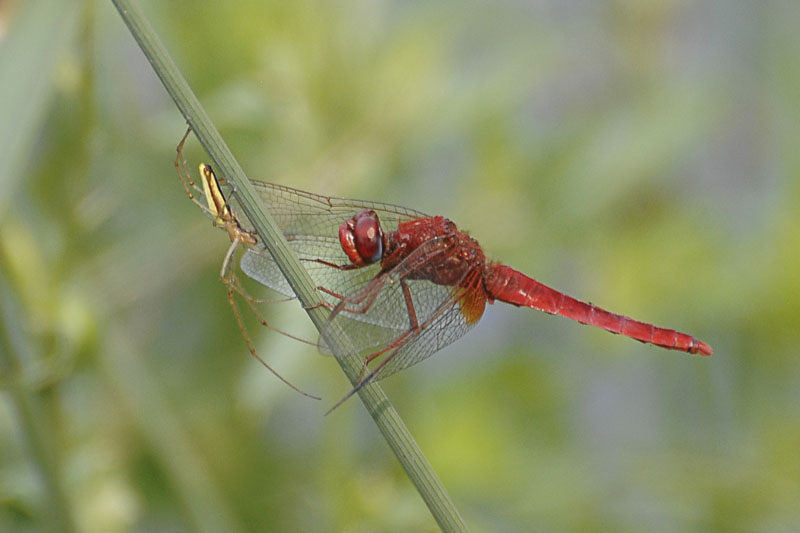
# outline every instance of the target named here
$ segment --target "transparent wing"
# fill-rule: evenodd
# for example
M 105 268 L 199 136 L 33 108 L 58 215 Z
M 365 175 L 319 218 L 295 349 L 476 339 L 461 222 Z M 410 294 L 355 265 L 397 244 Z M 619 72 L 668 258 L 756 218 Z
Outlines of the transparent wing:
M 384 231 L 396 231 L 399 222 L 428 216 L 421 212 L 396 205 L 385 203 L 323 196 L 275 184 L 250 180 L 262 202 L 281 228 L 288 241 L 298 241 L 316 253 L 316 246 L 339 248 L 338 239 L 338 227 L 360 210 L 371 209 L 378 213 Z M 341 258 L 347 259 L 342 253 Z
M 444 302 L 431 317 L 430 321 L 422 324 L 419 330 L 412 332 L 395 345 L 386 353 L 377 365 L 373 367 L 373 373 L 367 380 L 381 380 L 390 375 L 420 362 L 461 337 L 478 322 L 468 321 L 461 307 L 462 298 L 469 298 L 469 292 L 464 289 L 459 289 L 458 299 L 454 301 Z
M 486 298 L 476 272 L 465 270 L 461 282 L 451 285 L 438 285 L 428 280 L 424 270 L 431 262 L 438 263 L 454 252 L 453 240 L 446 237 L 435 239 L 418 248 L 390 271 L 379 275 L 381 267 L 377 264 L 350 270 L 343 270 L 319 263 L 318 259 L 337 265 L 348 265 L 349 260 L 339 244 L 338 227 L 363 208 L 377 212 L 384 231 L 395 231 L 399 222 L 428 216 L 423 213 L 392 204 L 327 197 L 274 184 L 251 181 L 265 205 L 281 228 L 290 246 L 303 262 L 315 284 L 336 294 L 320 293 L 330 307 L 343 306 L 332 321 L 348 338 L 356 353 L 377 356 L 370 379 L 381 379 L 420 361 L 464 335 L 481 318 Z M 293 292 L 263 244 L 249 248 L 241 260 L 241 270 L 251 278 L 287 296 L 293 296 Z M 330 349 L 321 342 L 320 350 L 330 353 Z
M 279 185 L 250 180 L 261 200 L 280 227 L 290 246 L 301 260 L 317 286 L 323 286 L 339 294 L 351 294 L 357 287 L 361 287 L 378 273 L 380 266 L 376 265 L 348 271 L 338 270 L 315 261 L 319 259 L 338 265 L 346 265 L 350 262 L 340 245 L 338 237 L 339 226 L 359 211 L 365 209 L 372 209 L 377 213 L 384 231 L 395 231 L 400 222 L 428 216 L 420 212 L 391 204 L 323 196 Z M 287 296 L 293 296 L 293 292 L 266 249 L 261 245 L 249 249 L 242 258 L 241 268 L 251 278 Z

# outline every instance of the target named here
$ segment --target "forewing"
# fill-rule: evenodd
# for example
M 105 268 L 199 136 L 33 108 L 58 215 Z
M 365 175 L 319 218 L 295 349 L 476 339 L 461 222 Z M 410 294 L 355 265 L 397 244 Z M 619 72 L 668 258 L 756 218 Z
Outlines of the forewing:
M 385 203 L 323 196 L 280 185 L 250 180 L 263 204 L 274 218 L 288 240 L 297 239 L 302 241 L 311 236 L 331 239 L 338 246 L 338 227 L 362 209 L 372 209 L 377 213 L 384 231 L 396 231 L 399 222 L 428 216 L 421 212 L 396 205 Z
M 376 275 L 380 267 L 376 265 L 350 270 L 339 270 L 315 261 L 321 260 L 337 265 L 346 265 L 351 262 L 342 249 L 338 237 L 339 226 L 362 209 L 373 209 L 378 215 L 384 232 L 395 231 L 399 222 L 427 216 L 420 212 L 392 204 L 323 196 L 275 184 L 251 180 L 262 202 L 279 225 L 290 246 L 301 260 L 316 284 L 342 295 L 351 294 Z M 267 250 L 261 245 L 249 249 L 242 258 L 241 268 L 251 278 L 287 296 L 294 296 L 293 292 Z

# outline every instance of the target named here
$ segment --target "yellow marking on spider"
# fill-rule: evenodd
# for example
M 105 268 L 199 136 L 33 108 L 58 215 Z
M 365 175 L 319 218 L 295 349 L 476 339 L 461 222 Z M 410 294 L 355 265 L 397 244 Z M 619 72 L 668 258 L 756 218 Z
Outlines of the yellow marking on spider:
M 203 180 L 202 185 L 208 208 L 214 218 L 214 224 L 225 228 L 232 242 L 237 243 L 242 243 L 248 245 L 256 245 L 258 242 L 255 233 L 244 229 L 241 225 L 237 217 L 230 208 L 220 186 L 219 181 L 210 165 L 202 163 L 198 167 Z

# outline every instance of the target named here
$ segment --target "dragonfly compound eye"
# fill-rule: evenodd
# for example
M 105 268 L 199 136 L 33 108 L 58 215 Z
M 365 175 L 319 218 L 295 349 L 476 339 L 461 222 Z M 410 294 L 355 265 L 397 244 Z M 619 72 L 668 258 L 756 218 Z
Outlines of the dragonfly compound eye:
M 363 210 L 340 226 L 339 231 L 340 245 L 352 263 L 357 266 L 361 266 L 379 261 L 383 254 L 383 235 L 377 215 L 373 210 Z
M 355 239 L 355 246 L 358 253 L 365 263 L 373 263 L 380 260 L 383 254 L 383 236 L 377 214 L 372 210 L 359 212 L 354 218 L 354 226 L 353 231 Z

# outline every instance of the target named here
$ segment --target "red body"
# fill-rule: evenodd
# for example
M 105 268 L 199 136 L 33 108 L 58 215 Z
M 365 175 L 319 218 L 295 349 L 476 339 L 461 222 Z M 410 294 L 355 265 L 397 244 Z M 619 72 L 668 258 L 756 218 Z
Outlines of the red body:
M 616 334 L 621 334 L 645 343 L 653 344 L 660 347 L 704 355 L 712 355 L 711 347 L 687 334 L 637 321 L 625 316 L 612 313 L 589 303 L 583 302 L 555 290 L 505 265 L 488 265 L 484 275 L 486 289 L 489 297 L 515 305 L 529 307 L 549 313 L 566 317 L 581 323 L 599 327 Z
M 480 320 L 487 302 L 502 301 L 559 315 L 665 348 L 706 355 L 713 353 L 708 345 L 686 334 L 633 320 L 574 299 L 550 288 L 507 266 L 488 262 L 478 242 L 445 217 L 428 215 L 397 205 L 323 196 L 283 186 L 250 180 L 280 226 L 287 240 L 301 259 L 309 262 L 309 272 L 322 296 L 322 304 L 331 310 L 327 330 L 323 330 L 320 348 L 338 355 L 357 354 L 365 357 L 362 378 L 338 405 L 370 381 L 382 379 L 423 360 L 462 336 Z M 291 298 L 294 292 L 264 246 L 251 246 L 241 259 L 240 268 L 253 279 Z M 342 340 L 340 347 L 327 346 L 326 338 Z
M 664 348 L 704 355 L 712 355 L 711 347 L 687 334 L 637 321 L 622 315 L 615 314 L 557 291 L 505 265 L 488 263 L 478 242 L 464 232 L 459 231 L 454 223 L 441 216 L 421 218 L 399 223 L 396 231 L 383 234 L 376 213 L 365 209 L 340 228 L 340 242 L 356 268 L 379 260 L 382 273 L 390 272 L 408 260 L 406 279 L 425 279 L 439 285 L 457 285 L 465 290 L 460 299 L 461 309 L 469 323 L 477 322 L 483 312 L 485 302 L 497 300 L 519 306 L 534 308 L 550 314 L 558 315 Z M 359 235 L 358 226 L 369 228 L 369 235 Z

